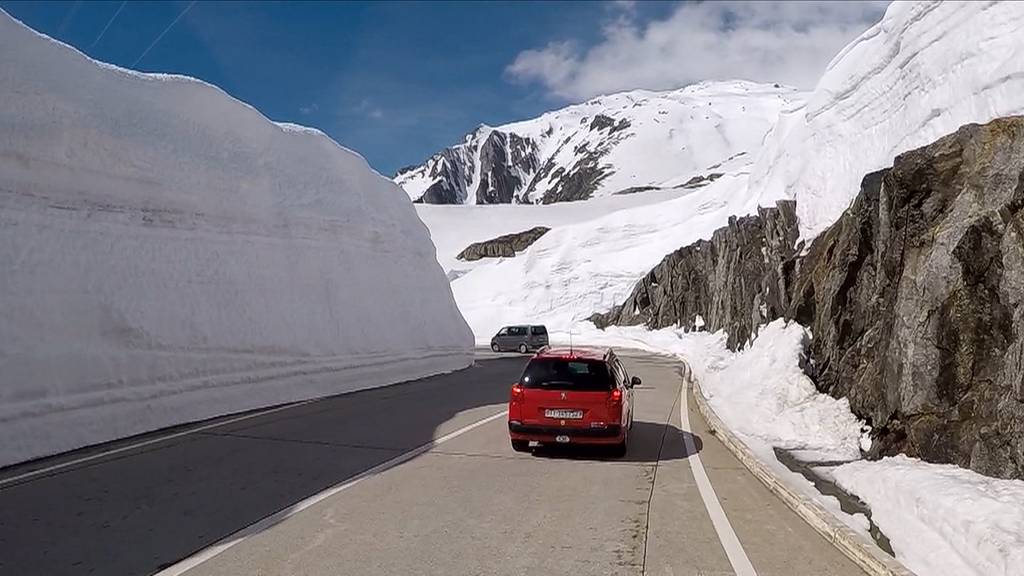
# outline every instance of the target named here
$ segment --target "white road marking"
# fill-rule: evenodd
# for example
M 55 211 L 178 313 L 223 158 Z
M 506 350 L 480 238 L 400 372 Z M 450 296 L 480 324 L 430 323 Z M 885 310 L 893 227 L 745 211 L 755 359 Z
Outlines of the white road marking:
M 79 458 L 23 473 L 15 476 L 0 479 L 0 488 L 10 484 L 102 458 L 196 433 L 231 424 L 283 410 L 300 406 L 319 399 L 309 399 L 247 414 L 226 420 L 212 423 L 195 428 L 138 442 Z
M 155 574 L 154 576 L 178 576 L 217 556 L 248 538 L 273 526 L 326 499 L 354 486 L 363 480 L 407 461 L 465 433 L 507 415 L 507 409 L 495 414 L 484 418 L 431 441 L 360 473 L 340 483 L 246 527 L 194 555 Z
M 684 439 L 692 472 L 700 494 L 718 537 L 724 549 L 736 576 L 757 576 L 753 567 L 731 525 L 720 503 L 708 477 L 698 454 L 692 435 L 692 429 L 688 418 L 687 377 L 681 388 L 681 395 L 680 412 L 681 424 L 685 432 Z

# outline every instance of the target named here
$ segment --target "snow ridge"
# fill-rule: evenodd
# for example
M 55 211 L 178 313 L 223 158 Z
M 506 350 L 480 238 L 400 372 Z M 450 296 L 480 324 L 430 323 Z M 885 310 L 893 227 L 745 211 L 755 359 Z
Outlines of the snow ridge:
M 792 88 L 738 81 L 700 83 L 677 90 L 662 92 L 639 90 L 595 98 L 584 103 L 543 114 L 537 118 L 494 127 L 483 125 L 465 137 L 464 141 L 433 156 L 422 165 L 400 171 L 395 178 L 412 199 L 426 203 L 468 204 L 485 203 L 546 203 L 603 196 L 630 189 L 665 186 L 669 181 L 685 181 L 705 168 L 742 152 L 751 153 L 760 145 L 780 110 L 801 101 L 801 94 Z

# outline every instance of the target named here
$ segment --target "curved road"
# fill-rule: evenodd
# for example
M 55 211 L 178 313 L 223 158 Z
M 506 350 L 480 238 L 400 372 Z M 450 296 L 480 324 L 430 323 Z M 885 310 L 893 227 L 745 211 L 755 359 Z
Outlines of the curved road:
M 644 380 L 635 391 L 635 422 L 627 457 L 614 460 L 592 451 L 540 451 L 534 455 L 514 453 L 509 446 L 503 413 L 508 389 L 527 361 L 522 357 L 480 359 L 474 367 L 457 373 L 178 428 L 0 471 L 0 575 L 231 575 L 587 574 L 720 575 L 862 575 L 861 571 L 777 500 L 717 440 L 694 409 L 680 377 L 678 362 L 632 353 L 623 357 L 628 370 Z

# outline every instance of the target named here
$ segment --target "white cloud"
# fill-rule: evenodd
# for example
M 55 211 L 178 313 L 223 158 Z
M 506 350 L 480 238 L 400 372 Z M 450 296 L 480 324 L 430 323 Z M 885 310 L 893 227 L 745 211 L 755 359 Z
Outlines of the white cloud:
M 364 115 L 367 117 L 374 119 L 381 119 L 385 116 L 383 110 L 377 106 L 369 99 L 364 98 L 358 105 L 352 108 L 353 112 Z
M 639 24 L 632 18 L 616 17 L 603 27 L 603 41 L 584 49 L 571 40 L 554 41 L 546 46 L 521 52 L 505 70 L 509 77 L 521 83 L 540 83 L 553 95 L 568 100 L 582 100 L 596 95 L 637 88 L 670 89 L 703 80 L 743 79 L 766 82 L 777 82 L 807 88 L 812 88 L 830 60 L 846 44 L 881 18 L 887 2 L 730 2 L 683 3 L 666 19 Z

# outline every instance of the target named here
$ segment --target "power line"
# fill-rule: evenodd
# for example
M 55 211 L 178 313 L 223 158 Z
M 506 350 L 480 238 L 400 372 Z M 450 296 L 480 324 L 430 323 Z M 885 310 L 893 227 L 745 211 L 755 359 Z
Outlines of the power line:
M 192 0 L 188 6 L 170 23 L 142 53 L 132 65 L 134 68 L 164 36 L 192 7 L 196 2 L 196 0 Z
M 124 0 L 103 28 L 101 32 L 90 46 L 90 48 L 95 46 L 102 38 L 111 25 L 125 6 L 127 4 L 127 0 Z

